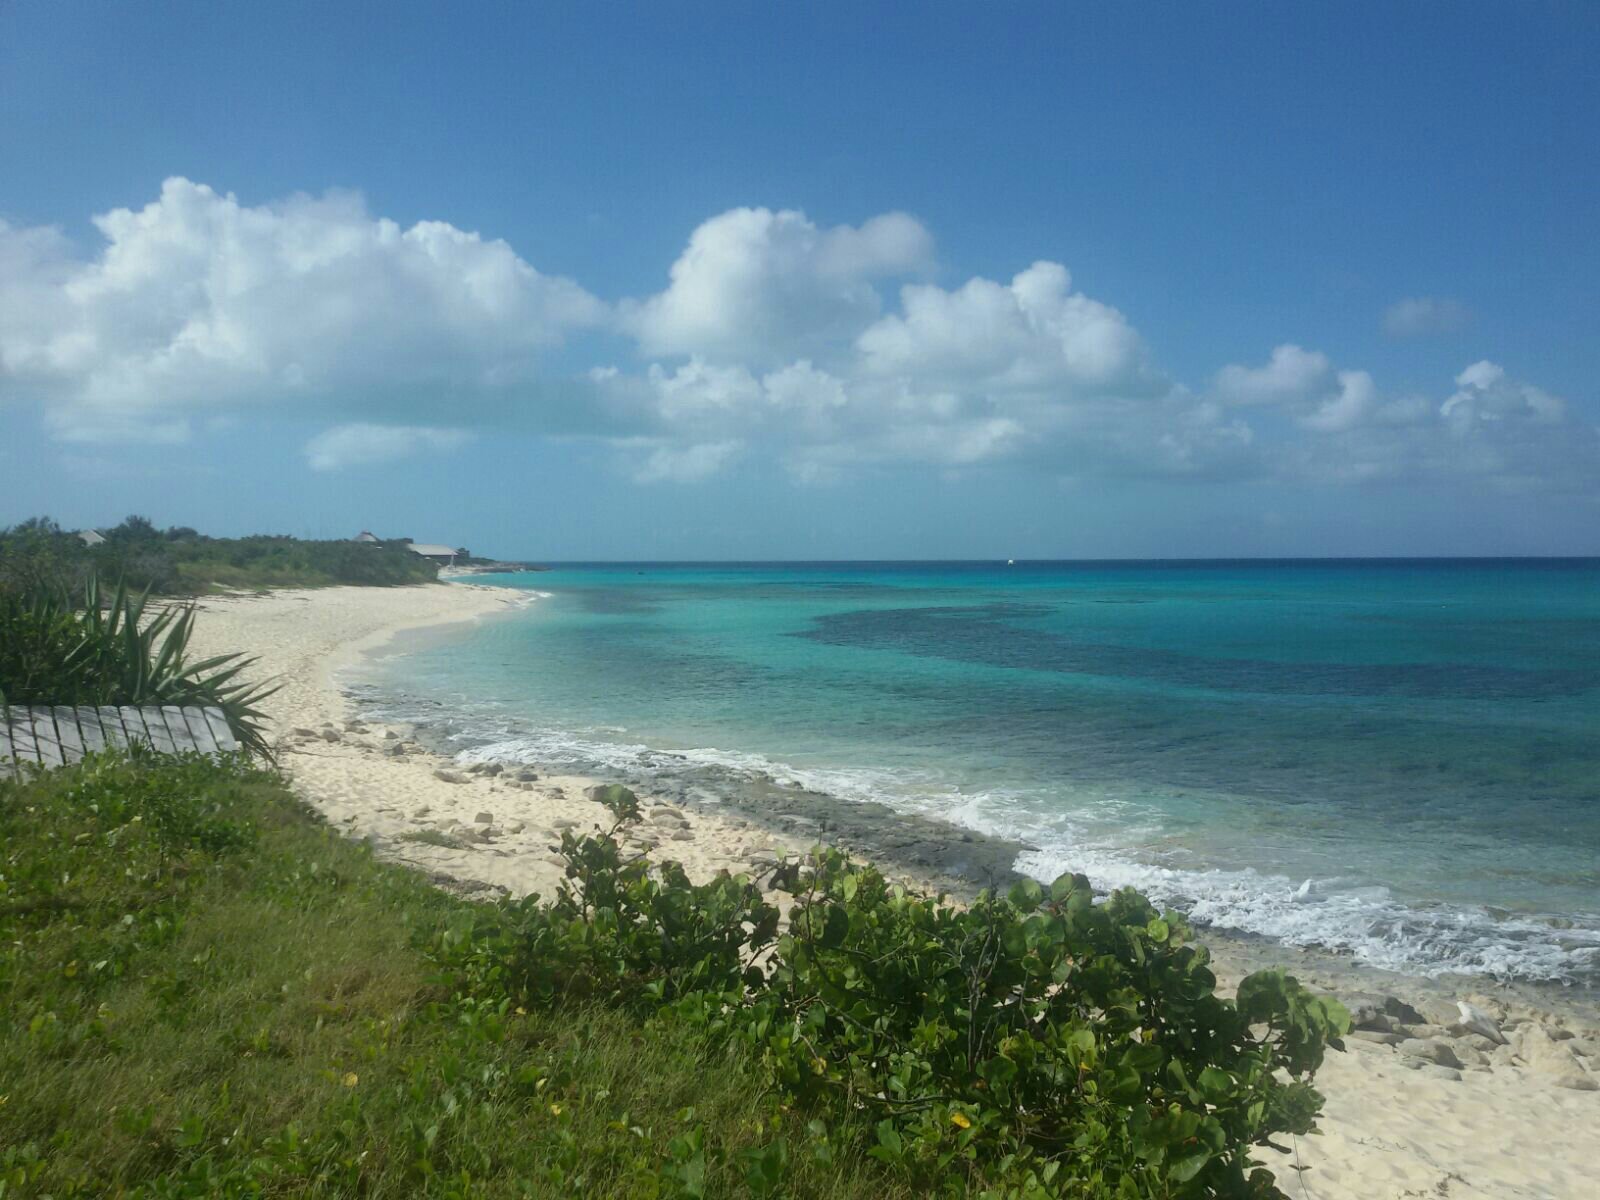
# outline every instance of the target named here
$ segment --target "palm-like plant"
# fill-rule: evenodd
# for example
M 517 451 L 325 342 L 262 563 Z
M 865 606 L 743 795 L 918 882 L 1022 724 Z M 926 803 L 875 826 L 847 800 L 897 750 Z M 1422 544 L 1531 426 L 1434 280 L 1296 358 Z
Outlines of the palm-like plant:
M 106 604 L 97 577 L 89 575 L 80 607 L 64 590 L 40 587 L 24 595 L 0 593 L 0 704 L 197 705 L 219 707 L 241 746 L 255 754 L 269 755 L 260 703 L 278 687 L 242 682 L 237 677 L 257 660 L 237 652 L 190 663 L 187 655 L 197 609 L 193 603 L 171 604 L 155 612 L 147 606 L 147 593 L 131 594 L 121 583 Z

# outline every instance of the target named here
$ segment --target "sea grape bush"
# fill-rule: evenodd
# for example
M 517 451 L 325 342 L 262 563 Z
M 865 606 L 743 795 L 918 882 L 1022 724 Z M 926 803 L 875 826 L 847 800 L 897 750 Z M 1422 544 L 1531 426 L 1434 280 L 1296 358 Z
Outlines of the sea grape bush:
M 625 1007 L 654 1022 L 687 1022 L 715 1039 L 742 1041 L 757 1051 L 773 1086 L 820 1130 L 866 1127 L 875 1157 L 929 1193 L 1038 1200 L 1054 1197 L 1274 1197 L 1283 1195 L 1250 1151 L 1278 1136 L 1310 1133 L 1322 1101 L 1309 1080 L 1350 1021 L 1335 1001 L 1312 995 L 1281 970 L 1256 973 L 1227 1001 L 1183 921 L 1125 889 L 1098 903 L 1083 875 L 1064 876 L 1046 888 L 1030 880 L 962 907 L 908 890 L 826 848 L 785 874 L 795 900 L 787 930 L 753 881 L 728 874 L 696 886 L 677 865 L 626 856 L 614 834 L 639 814 L 632 794 L 618 787 L 606 796 L 619 824 L 599 836 L 562 835 L 567 877 L 553 899 L 507 900 L 444 932 L 433 952 L 463 991 L 526 1006 L 601 1001 Z M 781 1162 L 751 1165 L 766 1194 L 783 1194 Z

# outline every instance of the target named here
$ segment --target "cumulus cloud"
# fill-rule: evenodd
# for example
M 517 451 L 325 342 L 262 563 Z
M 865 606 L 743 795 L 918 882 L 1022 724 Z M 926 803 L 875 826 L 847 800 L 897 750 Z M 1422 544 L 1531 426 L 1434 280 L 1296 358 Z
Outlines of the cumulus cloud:
M 1321 400 L 1314 410 L 1301 417 L 1299 422 L 1306 428 L 1323 433 L 1341 432 L 1366 422 L 1373 413 L 1377 404 L 1377 391 L 1372 377 L 1365 371 L 1340 371 L 1338 375 L 1338 388 L 1335 393 Z
M 1118 310 L 1071 290 L 1071 274 L 1058 263 L 1040 261 L 1015 276 L 1008 285 L 977 277 L 951 292 L 932 285 L 909 285 L 901 290 L 902 314 L 889 314 L 862 333 L 857 342 L 864 370 L 873 375 L 956 380 L 1008 391 L 1048 388 L 1089 389 L 1105 394 L 1147 394 L 1162 387 L 1159 377 L 1148 368 L 1141 339 Z
M 1458 300 L 1447 297 L 1422 296 L 1404 298 L 1391 305 L 1384 313 L 1383 328 L 1388 335 L 1399 338 L 1409 338 L 1458 332 L 1470 325 L 1472 315 L 1469 309 Z
M 100 242 L 85 256 L 57 229 L 0 225 L 0 401 L 38 403 L 55 438 L 74 441 L 178 440 L 225 417 L 319 414 L 331 427 L 305 445 L 306 462 L 324 471 L 452 450 L 486 427 L 591 438 L 612 448 L 639 483 L 697 483 L 741 460 L 781 465 L 797 481 L 821 484 L 854 470 L 991 468 L 1192 480 L 1270 478 L 1337 482 L 1454 478 L 1508 487 L 1594 486 L 1600 474 L 1600 434 L 1583 411 L 1485 361 L 1466 367 L 1450 389 L 1389 394 L 1371 374 L 1296 343 L 1277 344 L 1263 361 L 1225 365 L 1194 391 L 1164 371 L 1127 315 L 1076 285 L 1066 265 L 1041 259 L 1005 279 L 979 276 L 947 286 L 933 280 L 933 238 L 916 218 L 892 212 L 829 228 L 796 211 L 745 207 L 716 215 L 693 230 L 661 293 L 608 305 L 573 281 L 541 273 L 505 243 L 434 220 L 404 227 L 370 213 L 359 196 L 338 192 L 253 206 L 186 179 L 168 180 L 152 203 L 96 217 Z M 1455 301 L 1407 300 L 1396 331 L 1442 327 Z M 612 365 L 590 366 L 587 333 L 603 336 Z
M 1508 375 L 1502 367 L 1486 361 L 1467 366 L 1456 378 L 1456 390 L 1441 402 L 1414 395 L 1385 400 L 1365 372 L 1341 372 L 1339 392 L 1325 399 L 1299 423 L 1322 435 L 1316 441 L 1285 446 L 1279 472 L 1287 476 L 1341 482 L 1447 479 L 1482 482 L 1507 491 L 1537 488 L 1592 490 L 1600 474 L 1600 426 L 1572 415 L 1563 399 Z
M 717 442 L 658 446 L 652 450 L 634 472 L 634 481 L 645 484 L 666 482 L 679 483 L 693 483 L 701 481 L 717 473 L 740 452 L 742 445 L 737 439 Z
M 1213 391 L 1227 403 L 1238 405 L 1274 404 L 1305 399 L 1327 386 L 1333 374 L 1329 359 L 1320 352 L 1306 350 L 1295 344 L 1282 344 L 1273 350 L 1266 364 L 1256 367 L 1233 364 L 1224 367 L 1216 375 Z
M 1565 414 L 1565 402 L 1532 385 L 1510 379 L 1502 367 L 1487 361 L 1480 361 L 1468 367 L 1456 377 L 1457 391 L 1441 405 L 1440 414 L 1457 433 L 1465 434 L 1486 424 L 1525 422 L 1546 426 L 1559 424 Z
M 86 261 L 71 256 L 66 240 L 51 230 L 0 228 L 0 262 L 11 268 L 0 302 L 0 361 L 11 386 L 48 400 L 51 425 L 61 436 L 87 441 L 169 436 L 197 414 L 334 405 L 346 413 L 437 415 L 441 407 L 466 410 L 506 401 L 539 375 L 541 356 L 571 332 L 603 321 L 606 307 L 571 280 L 543 275 L 502 242 L 431 220 L 404 228 L 368 213 L 359 195 L 337 192 L 254 207 L 186 179 L 172 178 L 144 209 L 116 209 L 93 220 L 105 243 Z
M 799 211 L 740 207 L 700 224 L 670 271 L 670 286 L 660 294 L 624 306 L 623 323 L 650 355 L 694 355 L 759 363 L 776 363 L 854 336 L 880 313 L 881 297 L 871 281 L 924 270 L 931 264 L 932 239 L 920 222 L 901 212 L 877 216 L 856 227 L 820 228 Z
M 470 441 L 470 435 L 462 430 L 412 426 L 387 426 L 359 423 L 352 423 L 331 428 L 310 439 L 304 447 L 304 455 L 312 469 L 324 471 L 389 462 L 425 452 L 440 453 L 455 450 Z

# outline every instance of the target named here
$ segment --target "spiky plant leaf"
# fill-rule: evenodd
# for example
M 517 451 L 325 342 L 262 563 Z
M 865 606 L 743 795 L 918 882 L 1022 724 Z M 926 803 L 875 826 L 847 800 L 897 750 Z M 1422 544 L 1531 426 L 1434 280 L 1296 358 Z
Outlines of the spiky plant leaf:
M 92 573 L 86 581 L 80 606 L 61 590 L 41 588 L 26 596 L 0 594 L 0 702 L 62 704 L 215 706 L 221 710 L 240 745 L 254 753 L 269 756 L 260 702 L 278 690 L 277 686 L 239 682 L 239 675 L 258 660 L 239 654 L 220 655 L 193 663 L 186 661 L 197 610 L 192 602 L 151 610 L 147 593 L 131 594 L 121 582 L 107 603 L 99 581 Z

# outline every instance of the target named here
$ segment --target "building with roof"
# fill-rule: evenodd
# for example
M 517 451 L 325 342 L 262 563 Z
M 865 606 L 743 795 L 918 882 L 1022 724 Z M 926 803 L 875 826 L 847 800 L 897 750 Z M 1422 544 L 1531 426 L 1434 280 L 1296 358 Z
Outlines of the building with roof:
M 445 566 L 453 565 L 456 560 L 471 557 L 465 548 L 452 548 L 446 545 L 413 542 L 407 547 L 413 552 Z
M 352 541 L 364 544 L 380 544 L 380 539 L 369 531 L 363 530 Z
M 103 535 L 93 529 L 80 531 L 76 535 L 86 546 L 93 547 L 104 544 L 106 540 Z

